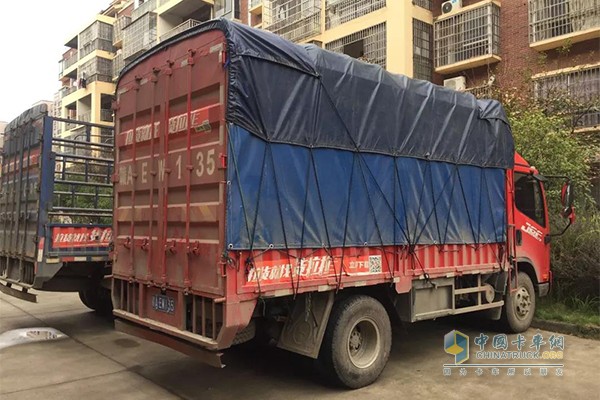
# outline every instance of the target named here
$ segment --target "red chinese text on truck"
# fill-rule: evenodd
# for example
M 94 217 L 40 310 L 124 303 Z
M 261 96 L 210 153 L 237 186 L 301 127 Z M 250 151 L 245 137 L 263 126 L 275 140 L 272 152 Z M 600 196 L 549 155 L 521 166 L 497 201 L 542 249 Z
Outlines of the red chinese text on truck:
M 410 322 L 484 310 L 514 332 L 526 331 L 534 314 L 536 295 L 546 295 L 550 283 L 548 215 L 541 176 L 514 152 L 511 131 L 501 106 L 493 101 L 477 101 L 474 97 L 385 72 L 382 68 L 313 47 L 296 45 L 270 34 L 223 20 L 206 23 L 158 46 L 127 67 L 119 79 L 116 105 L 113 300 L 118 329 L 164 344 L 221 367 L 221 350 L 263 334 L 271 335 L 279 347 L 316 359 L 333 380 L 352 389 L 374 382 L 386 364 L 391 346 L 391 318 Z

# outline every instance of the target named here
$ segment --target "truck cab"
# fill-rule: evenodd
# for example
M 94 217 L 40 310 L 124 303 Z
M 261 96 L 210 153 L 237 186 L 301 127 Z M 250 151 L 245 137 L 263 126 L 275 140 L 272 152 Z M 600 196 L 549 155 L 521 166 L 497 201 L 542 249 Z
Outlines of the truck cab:
M 548 293 L 551 279 L 550 264 L 550 228 L 546 192 L 543 180 L 536 168 L 532 166 L 519 154 L 515 152 L 514 183 L 514 212 L 516 259 L 519 270 L 527 273 L 532 280 L 539 296 L 544 296 Z

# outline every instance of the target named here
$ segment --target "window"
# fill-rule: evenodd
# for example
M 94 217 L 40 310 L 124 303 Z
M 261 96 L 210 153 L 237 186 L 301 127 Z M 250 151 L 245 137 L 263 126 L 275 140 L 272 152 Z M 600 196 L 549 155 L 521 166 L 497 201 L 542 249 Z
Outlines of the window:
M 357 57 L 366 62 L 381 65 L 384 69 L 386 65 L 386 25 L 383 23 L 352 34 L 337 40 L 330 42 L 326 44 L 326 49 L 331 51 L 348 54 L 353 57 Z
M 528 217 L 536 222 L 541 226 L 545 226 L 545 218 L 543 197 L 542 196 L 541 183 L 529 175 L 521 173 L 514 173 L 515 185 L 515 202 L 517 209 Z
M 600 93 L 600 65 L 596 65 L 591 67 L 581 68 L 567 72 L 558 73 L 534 79 L 534 92 L 537 99 L 544 100 L 550 100 L 554 98 L 568 97 L 573 103 L 571 109 L 577 107 L 582 109 L 579 111 L 575 111 L 573 115 L 573 120 L 574 126 L 578 128 L 587 127 L 593 127 L 600 124 Z M 553 112 L 558 111 L 552 109 L 552 103 L 548 102 L 548 111 Z
M 433 65 L 433 49 L 432 44 L 433 26 L 417 19 L 413 19 L 413 78 L 431 81 L 432 79 Z
M 431 11 L 432 9 L 432 0 L 413 0 L 413 4 L 417 6 Z
M 236 19 L 240 19 L 240 5 L 239 0 L 215 0 L 214 5 L 214 11 L 216 17 L 222 17 L 230 19 L 232 18 Z

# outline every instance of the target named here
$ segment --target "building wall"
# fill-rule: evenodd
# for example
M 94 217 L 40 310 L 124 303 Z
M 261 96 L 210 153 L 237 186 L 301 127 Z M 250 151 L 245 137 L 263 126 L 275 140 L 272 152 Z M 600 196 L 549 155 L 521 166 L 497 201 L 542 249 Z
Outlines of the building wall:
M 491 75 L 495 76 L 497 84 L 501 87 L 514 87 L 526 89 L 530 89 L 530 79 L 533 75 L 544 72 L 593 63 L 598 63 L 600 59 L 598 43 L 597 39 L 571 44 L 567 53 L 562 52 L 558 49 L 553 49 L 543 52 L 539 52 L 529 46 L 529 37 L 528 4 L 527 0 L 501 0 L 500 17 L 500 52 L 501 62 L 445 75 L 435 74 L 434 83 L 442 84 L 443 80 L 461 75 L 467 77 L 467 87 L 476 87 L 487 81 Z M 433 0 L 433 17 L 440 17 L 442 0 Z M 482 2 L 481 0 L 463 0 L 463 7 Z

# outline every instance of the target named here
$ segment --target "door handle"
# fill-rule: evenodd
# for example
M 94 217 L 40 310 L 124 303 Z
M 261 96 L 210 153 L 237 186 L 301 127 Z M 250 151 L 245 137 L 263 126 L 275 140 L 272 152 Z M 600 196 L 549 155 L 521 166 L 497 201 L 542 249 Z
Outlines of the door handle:
M 516 232 L 516 243 L 518 246 L 522 245 L 522 231 L 519 229 L 517 229 Z

